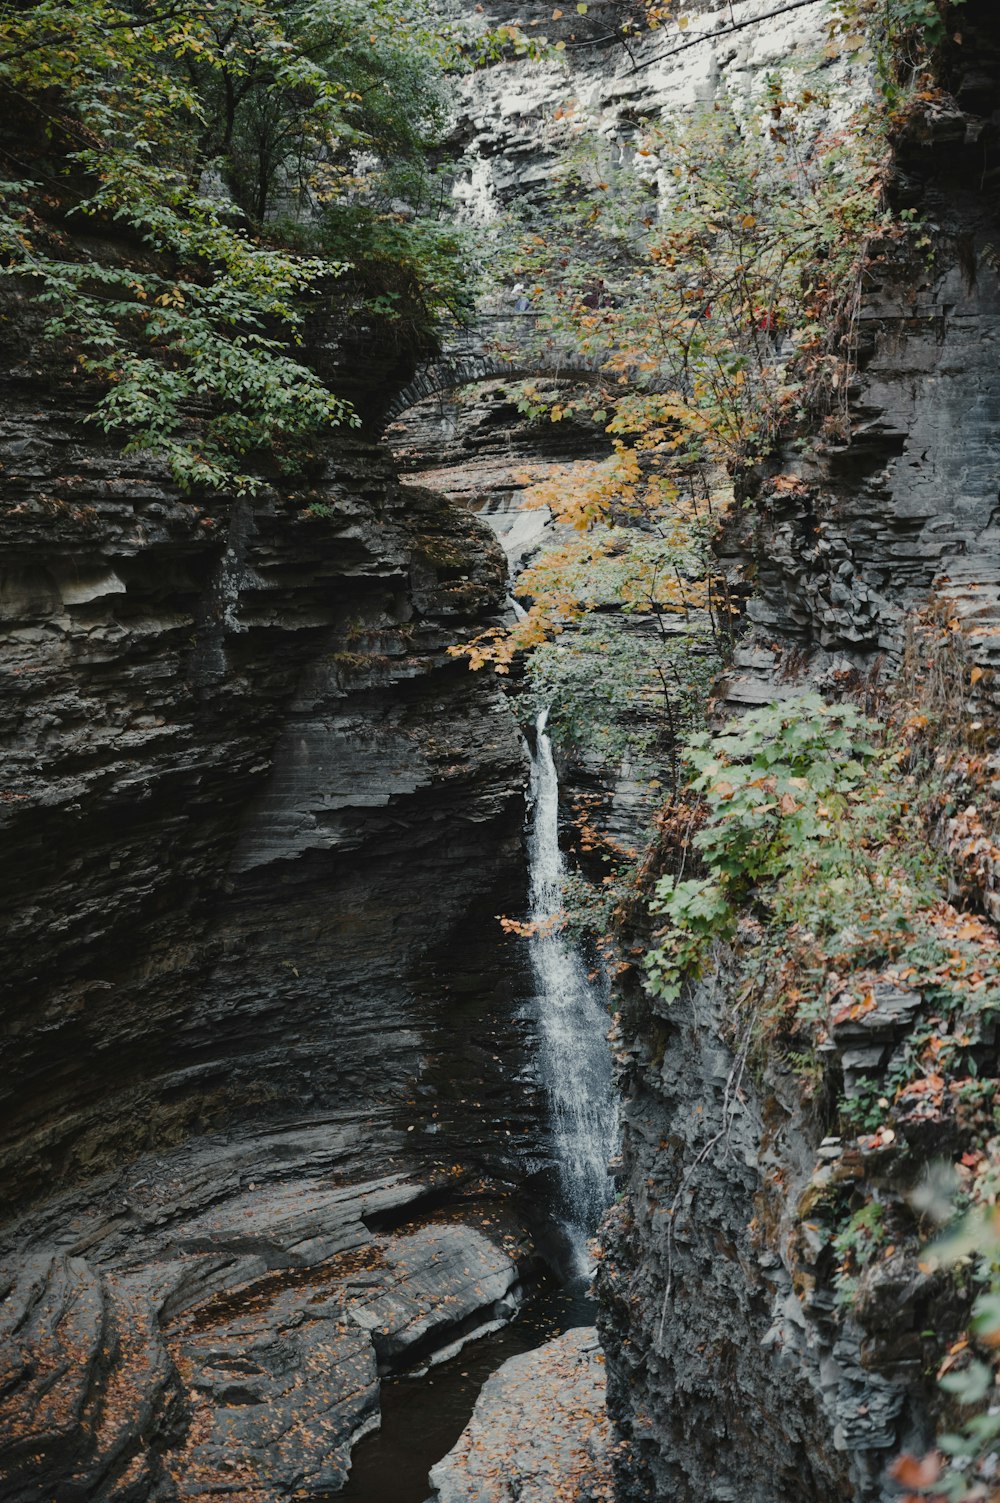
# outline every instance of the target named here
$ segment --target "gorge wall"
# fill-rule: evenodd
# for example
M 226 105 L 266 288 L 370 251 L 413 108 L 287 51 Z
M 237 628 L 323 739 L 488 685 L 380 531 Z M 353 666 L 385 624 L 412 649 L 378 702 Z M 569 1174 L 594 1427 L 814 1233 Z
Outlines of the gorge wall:
M 881 992 L 868 1019 L 834 1027 L 817 1093 L 789 1066 L 748 1061 L 752 1032 L 738 1005 L 744 978 L 726 962 L 670 1009 L 648 999 L 638 984 L 624 986 L 619 1061 L 624 1110 L 624 1192 L 606 1224 L 598 1284 L 611 1416 L 619 1431 L 615 1479 L 622 1499 L 881 1499 L 898 1495 L 886 1469 L 902 1449 L 927 1449 L 942 1405 L 930 1378 L 948 1333 L 960 1332 L 963 1313 L 950 1285 L 920 1268 L 914 1245 L 890 1252 L 868 1275 L 851 1312 L 836 1295 L 832 1251 L 811 1219 L 837 1186 L 904 1210 L 919 1174 L 956 1138 L 955 1122 L 937 1126 L 918 1110 L 896 1128 L 897 1142 L 837 1137 L 837 1096 L 889 1077 L 922 1004 L 916 994 Z M 899 672 L 912 613 L 934 608 L 958 624 L 977 689 L 953 685 L 959 714 L 975 727 L 993 724 L 997 576 L 994 555 L 1000 482 L 994 445 L 1000 406 L 994 346 L 998 307 L 996 166 L 1000 32 L 987 5 L 967 4 L 942 66 L 941 88 L 930 90 L 896 134 L 889 196 L 894 209 L 917 213 L 924 236 L 920 249 L 879 247 L 862 291 L 855 332 L 859 375 L 846 397 L 846 433 L 777 455 L 754 476 L 718 549 L 732 577 L 750 583 L 749 627 L 720 686 L 722 708 L 738 711 L 818 687 L 835 697 L 850 688 L 872 703 Z M 576 100 L 626 162 L 635 122 L 721 96 L 748 99 L 770 69 L 791 62 L 830 91 L 834 126 L 867 97 L 870 74 L 827 50 L 822 8 L 771 17 L 772 6 L 693 6 L 692 31 L 740 30 L 714 40 L 645 39 L 626 56 L 599 35 L 589 40 L 565 18 L 570 73 L 515 65 L 471 81 L 461 125 L 475 155 L 463 192 L 477 213 L 531 191 L 551 171 L 555 111 Z M 504 436 L 481 418 L 482 401 L 459 419 L 467 458 L 429 475 L 433 484 L 490 497 L 512 483 L 481 459 Z M 988 861 L 964 890 L 970 905 L 995 913 L 995 875 Z M 991 795 L 980 789 L 974 828 L 995 828 Z M 989 1027 L 976 1061 L 987 1078 L 997 1073 Z M 587 451 L 587 436 L 564 437 L 574 456 Z M 501 405 L 506 391 L 494 383 L 485 396 Z
M 526 1252 L 524 1218 L 505 1203 L 543 1153 L 531 1078 L 515 1096 L 507 1081 L 525 1072 L 530 1026 L 518 1017 L 524 986 L 492 916 L 523 901 L 524 759 L 514 721 L 499 688 L 446 657 L 445 646 L 500 606 L 507 566 L 485 528 L 429 491 L 400 486 L 384 450 L 362 437 L 335 442 L 304 489 L 269 483 L 251 500 L 200 502 L 181 496 L 153 464 L 127 459 L 82 422 L 87 397 L 55 373 L 17 296 L 5 306 L 3 364 L 5 917 L 4 1230 L 4 1497 L 127 1498 L 232 1494 L 234 1471 L 245 1498 L 337 1488 L 346 1474 L 347 1444 L 378 1418 L 378 1373 L 419 1362 L 511 1312 Z
M 935 1127 L 919 1110 L 895 1123 L 896 1143 L 837 1137 L 836 1097 L 889 1077 L 915 1019 L 934 1007 L 913 993 L 881 991 L 869 1018 L 833 1027 L 819 1087 L 805 1088 L 792 1067 L 752 1060 L 752 1020 L 740 1010 L 744 976 L 723 959 L 717 973 L 668 1009 L 635 992 L 623 1003 L 626 1193 L 608 1225 L 601 1288 L 611 1412 L 630 1443 L 620 1455 L 619 1485 L 625 1498 L 708 1497 L 715 1499 L 886 1498 L 898 1495 L 886 1469 L 901 1449 L 926 1450 L 942 1403 L 929 1376 L 962 1316 L 951 1287 L 920 1265 L 914 1246 L 893 1251 L 866 1278 L 850 1312 L 836 1294 L 832 1251 L 820 1234 L 824 1199 L 846 1185 L 888 1207 L 905 1205 L 923 1169 L 956 1138 L 953 1117 Z M 984 687 L 974 694 L 956 678 L 951 691 L 965 724 L 991 725 L 996 599 L 994 547 L 998 475 L 995 448 L 1000 396 L 993 353 L 1000 293 L 995 270 L 998 31 L 987 7 L 969 5 L 937 94 L 913 114 L 896 145 L 890 194 L 896 207 L 917 210 L 928 233 L 923 253 L 888 254 L 866 281 L 856 329 L 861 373 L 850 393 L 848 436 L 782 455 L 752 483 L 748 507 L 721 544 L 723 556 L 754 579 L 749 629 L 721 686 L 723 704 L 738 711 L 817 686 L 835 697 L 850 685 L 871 703 L 900 670 L 909 613 L 932 606 L 955 623 Z M 993 911 L 992 876 L 985 870 L 969 889 L 971 906 Z M 995 816 L 988 791 L 966 812 L 992 829 Z M 980 1068 L 997 1074 L 988 1028 Z

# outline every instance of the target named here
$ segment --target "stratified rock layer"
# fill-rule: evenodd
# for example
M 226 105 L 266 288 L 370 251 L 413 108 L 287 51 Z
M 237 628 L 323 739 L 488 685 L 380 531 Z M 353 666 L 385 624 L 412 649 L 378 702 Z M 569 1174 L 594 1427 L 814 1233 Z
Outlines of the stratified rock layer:
M 833 1175 L 848 1182 L 887 1172 L 853 1160 L 825 1136 L 818 1105 L 803 1107 L 790 1075 L 751 1079 L 741 1063 L 742 1038 L 725 973 L 665 1014 L 634 994 L 624 1014 L 625 1198 L 608 1225 L 601 1288 L 612 1416 L 629 1445 L 619 1453 L 617 1481 L 623 1500 L 699 1497 L 765 1503 L 889 1496 L 884 1468 L 902 1446 L 923 1447 L 930 1437 L 921 1332 L 932 1318 L 948 1322 L 940 1292 L 893 1255 L 851 1319 L 833 1307 L 828 1274 L 794 1212 Z M 935 603 L 957 623 L 981 676 L 974 692 L 951 691 L 973 719 L 995 703 L 1000 631 L 1000 573 L 996 566 L 1000 394 L 995 353 L 1000 294 L 996 198 L 1000 41 L 993 7 L 970 0 L 962 9 L 961 37 L 944 61 L 945 93 L 925 99 L 897 146 L 894 202 L 917 211 L 932 245 L 898 260 L 889 245 L 860 288 L 857 346 L 863 374 L 844 397 L 848 436 L 763 465 L 723 546 L 724 565 L 754 584 L 749 631 L 723 684 L 731 708 L 765 703 L 809 686 L 876 693 L 901 660 L 908 611 Z M 459 191 L 473 214 L 525 197 L 548 182 L 559 140 L 555 111 L 568 104 L 593 119 L 625 168 L 642 118 L 685 112 L 724 93 L 741 106 L 767 72 L 791 61 L 815 70 L 816 93 L 830 96 L 829 125 L 841 126 L 872 84 L 863 67 L 829 54 L 822 6 L 694 3 L 684 39 L 665 31 L 637 43 L 629 60 L 611 46 L 618 8 L 600 7 L 607 29 L 573 35 L 572 7 L 558 17 L 569 66 L 509 64 L 467 84 L 460 124 L 475 160 Z M 522 429 L 507 468 L 502 449 L 503 394 L 483 385 L 462 426 L 450 422 L 448 399 L 426 400 L 404 420 L 410 433 L 460 441 L 471 463 L 428 473 L 430 483 L 483 497 L 487 507 L 516 505 Z M 885 1067 L 898 1040 L 879 1007 L 879 1036 L 839 1029 L 831 1044 L 847 1090 Z M 498 341 L 512 345 L 512 373 L 522 374 L 511 288 L 500 291 Z M 412 387 L 423 394 L 449 379 L 444 362 Z M 996 870 L 980 899 L 996 913 Z M 671 169 L 666 161 L 649 168 L 653 188 Z M 493 20 L 511 20 L 512 7 L 487 6 Z M 551 19 L 530 7 L 524 19 Z
M 178 498 L 156 473 L 98 447 L 65 416 L 14 390 L 0 444 L 5 483 L 6 750 L 3 759 L 9 1051 L 0 1160 L 11 1194 L 36 1193 L 43 1185 L 222 1119 L 233 1106 L 293 1099 L 298 1109 L 334 1095 L 342 1110 L 386 1108 L 420 1064 L 411 972 L 422 956 L 516 870 L 523 776 L 518 741 L 498 691 L 445 656 L 446 643 L 503 597 L 503 560 L 477 525 L 428 492 L 401 489 L 378 450 L 358 444 L 334 451 L 310 492 L 202 508 Z
M 490 621 L 506 591 L 505 560 L 484 526 L 433 492 L 399 485 L 386 450 L 354 435 L 334 438 L 304 483 L 268 476 L 253 499 L 182 497 L 153 462 L 127 457 L 83 422 L 88 395 L 57 381 L 30 305 L 13 292 L 5 304 L 0 465 L 4 529 L 2 814 L 7 858 L 0 882 L 6 926 L 0 1187 L 22 1216 L 1 1229 L 5 1365 L 0 1433 L 5 1498 L 139 1501 L 221 1493 L 261 1500 L 335 1490 L 344 1480 L 350 1441 L 377 1420 L 379 1372 L 418 1367 L 510 1314 L 518 1297 L 522 1224 L 498 1203 L 539 1156 L 539 1111 L 525 1063 L 531 1025 L 519 1015 L 524 990 L 494 915 L 521 903 L 525 765 L 517 729 L 496 683 L 447 656 L 447 645 Z
M 933 1442 L 931 1356 L 921 1343 L 928 1326 L 946 1332 L 958 1314 L 912 1259 L 894 1251 L 864 1281 L 851 1313 L 835 1300 L 831 1251 L 809 1226 L 808 1207 L 834 1186 L 867 1186 L 883 1200 L 903 1193 L 916 1164 L 940 1151 L 929 1130 L 893 1163 L 875 1138 L 871 1150 L 846 1152 L 825 1124 L 836 1122 L 835 1095 L 882 1077 L 922 999 L 899 988 L 877 995 L 865 1022 L 832 1027 L 826 1077 L 835 1101 L 804 1100 L 792 1070 L 746 1066 L 749 1033 L 737 999 L 742 981 L 725 967 L 668 1009 L 633 992 L 623 1012 L 625 1198 L 606 1229 L 601 1289 L 611 1412 L 629 1446 L 620 1453 L 618 1483 L 628 1500 L 698 1497 L 754 1503 L 887 1499 L 897 1494 L 886 1468 L 902 1448 L 922 1452 Z M 731 563 L 757 571 L 750 629 L 722 686 L 732 708 L 762 704 L 811 687 L 871 694 L 899 668 L 908 611 L 937 604 L 963 625 L 971 657 L 984 671 L 980 702 L 994 700 L 999 585 L 993 555 L 1000 473 L 994 453 L 1000 398 L 994 349 L 1000 300 L 995 248 L 999 228 L 992 186 L 1000 95 L 1000 34 L 992 9 L 972 3 L 946 81 L 954 90 L 916 111 L 898 147 L 893 191 L 900 205 L 917 206 L 933 227 L 934 257 L 887 254 L 865 282 L 857 334 L 863 369 L 851 391 L 845 439 L 773 457 L 725 544 Z M 951 687 L 959 715 L 976 716 L 976 697 L 959 682 Z
M 425 1367 L 509 1317 L 519 1304 L 522 1257 L 510 1215 L 477 1199 L 465 1208 L 432 1215 L 424 1208 L 428 1187 L 399 1173 L 364 1180 L 364 1161 L 372 1147 L 362 1132 L 329 1128 L 197 1143 L 168 1157 L 141 1160 L 124 1182 L 106 1182 L 40 1211 L 25 1231 L 30 1240 L 3 1277 L 2 1330 L 4 1401 L 0 1411 L 0 1467 L 4 1499 L 26 1503 L 41 1499 L 236 1498 L 252 1503 L 335 1492 L 348 1476 L 350 1446 L 379 1420 L 379 1376 Z

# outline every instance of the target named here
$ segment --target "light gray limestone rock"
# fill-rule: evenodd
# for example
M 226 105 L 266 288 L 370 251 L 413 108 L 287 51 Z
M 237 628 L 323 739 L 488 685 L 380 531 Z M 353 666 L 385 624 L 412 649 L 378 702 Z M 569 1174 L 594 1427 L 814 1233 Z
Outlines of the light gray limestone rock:
M 583 1327 L 571 1330 L 535 1350 L 509 1360 L 485 1383 L 471 1420 L 455 1448 L 430 1472 L 434 1503 L 605 1503 L 610 1500 L 609 1429 L 605 1408 L 604 1358 L 594 1329 Z

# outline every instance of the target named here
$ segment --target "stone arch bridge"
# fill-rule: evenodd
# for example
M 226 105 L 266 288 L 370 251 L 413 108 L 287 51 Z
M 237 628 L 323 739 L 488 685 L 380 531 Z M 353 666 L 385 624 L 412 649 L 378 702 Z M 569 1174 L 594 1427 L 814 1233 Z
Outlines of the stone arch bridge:
M 590 361 L 575 350 L 558 347 L 537 335 L 538 315 L 530 311 L 480 315 L 475 324 L 459 331 L 439 355 L 419 368 L 415 376 L 390 402 L 383 417 L 383 427 L 387 426 L 416 404 L 432 396 L 476 382 L 498 377 L 517 379 L 543 375 L 596 382 L 600 375 L 601 358 L 595 355 Z

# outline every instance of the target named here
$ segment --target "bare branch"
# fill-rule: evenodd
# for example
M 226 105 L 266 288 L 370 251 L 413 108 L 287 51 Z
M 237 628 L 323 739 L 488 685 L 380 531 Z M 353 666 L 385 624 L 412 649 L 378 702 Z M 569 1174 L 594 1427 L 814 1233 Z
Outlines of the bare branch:
M 664 60 L 668 60 L 684 52 L 705 42 L 714 41 L 769 20 L 797 11 L 811 5 L 823 3 L 823 0 L 787 0 L 787 2 L 773 10 L 731 24 L 712 32 L 692 38 L 669 50 L 635 65 L 629 72 L 634 73 Z

